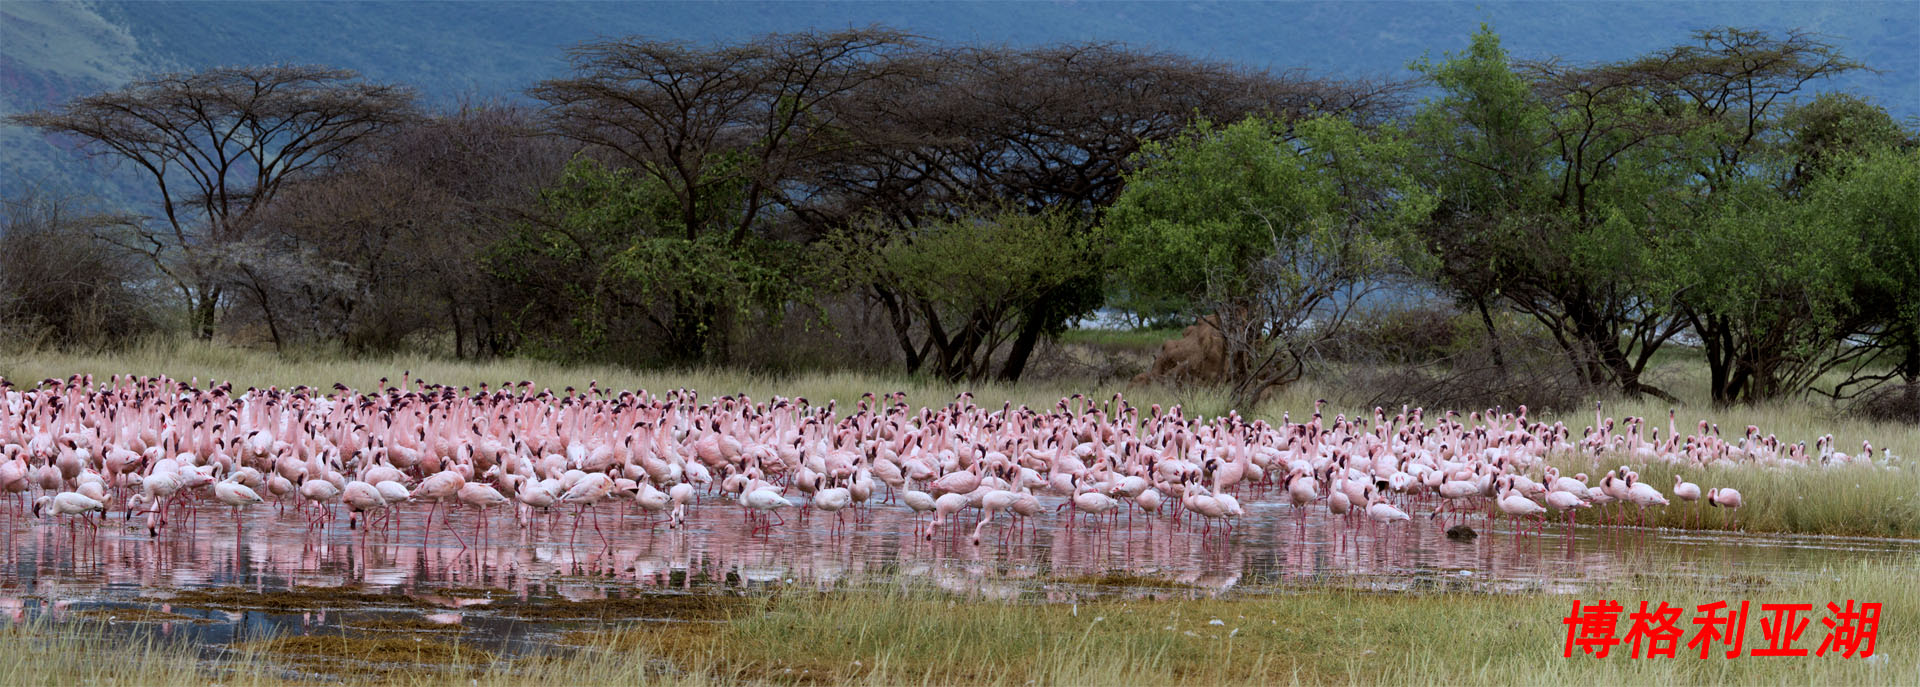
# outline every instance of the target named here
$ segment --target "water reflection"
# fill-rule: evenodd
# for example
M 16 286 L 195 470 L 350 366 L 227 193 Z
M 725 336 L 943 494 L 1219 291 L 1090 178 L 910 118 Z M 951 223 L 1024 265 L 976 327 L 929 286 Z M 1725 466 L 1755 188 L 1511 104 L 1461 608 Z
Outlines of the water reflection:
M 555 514 L 519 528 L 507 514 L 494 515 L 486 544 L 474 538 L 477 514 L 461 511 L 426 530 L 423 510 L 408 510 L 378 530 L 308 529 L 306 515 L 261 506 L 236 525 L 231 514 L 208 508 L 154 538 L 137 522 L 110 517 L 97 530 L 9 516 L 0 575 L 0 616 L 15 622 L 42 615 L 58 620 L 107 617 L 102 612 L 159 613 L 163 622 L 114 623 L 116 633 L 187 640 L 216 662 L 236 643 L 282 635 L 400 632 L 451 641 L 507 657 L 560 650 L 578 622 L 530 619 L 518 610 L 559 600 L 578 602 L 659 593 L 711 594 L 767 586 L 833 587 L 897 583 L 927 585 L 981 598 L 1063 603 L 1102 593 L 1177 597 L 1333 585 L 1385 590 L 1572 591 L 1648 573 L 1702 577 L 1718 584 L 1763 578 L 1774 582 L 1850 560 L 1912 558 L 1920 542 L 1816 537 L 1778 537 L 1584 528 L 1524 535 L 1474 519 L 1483 536 L 1467 542 L 1448 540 L 1443 522 L 1421 516 L 1384 528 L 1366 520 L 1340 521 L 1320 509 L 1297 519 L 1289 507 L 1257 501 L 1231 533 L 1181 529 L 1140 516 L 1069 527 L 1053 516 L 1020 528 L 989 524 L 978 547 L 970 542 L 973 521 L 944 528 L 931 542 L 915 535 L 920 522 L 901 507 L 875 507 L 836 531 L 819 515 L 755 534 L 730 502 L 708 499 L 680 530 L 666 528 L 647 515 L 603 506 L 598 534 L 589 526 L 575 531 L 572 514 Z M 324 602 L 297 609 L 211 608 L 168 599 L 192 590 L 237 588 L 263 594 L 315 588 L 360 590 L 350 602 Z M 1122 587 L 1090 584 L 1088 578 L 1116 573 L 1159 580 L 1159 585 Z
M 1164 518 L 1149 524 L 1145 517 L 1069 527 L 1053 516 L 1016 530 L 999 521 L 985 527 L 980 546 L 969 543 L 972 522 L 947 526 L 930 542 L 914 535 L 918 523 L 905 508 L 878 506 L 833 535 L 829 519 L 816 515 L 759 533 L 750 532 L 738 507 L 715 499 L 694 510 L 686 528 L 668 529 L 643 513 L 603 505 L 597 532 L 585 525 L 575 532 L 572 514 L 558 513 L 519 528 L 507 514 L 494 514 L 486 544 L 475 539 L 476 514 L 464 510 L 424 528 L 424 509 L 401 512 L 389 526 L 372 532 L 342 528 L 308 529 L 303 514 L 256 507 L 237 527 L 230 514 L 209 508 L 153 538 L 140 526 L 112 516 L 96 529 L 9 517 L 0 576 L 0 613 L 18 614 L 24 596 L 50 601 L 129 600 L 182 588 L 241 587 L 257 590 L 350 586 L 392 594 L 431 595 L 448 588 L 503 590 L 522 601 L 546 596 L 585 601 L 631 591 L 776 584 L 831 586 L 846 581 L 921 580 L 959 592 L 1015 597 L 1067 578 L 1120 571 L 1210 590 L 1330 582 L 1402 590 L 1441 579 L 1468 580 L 1477 588 L 1569 591 L 1638 574 L 1791 576 L 1842 560 L 1912 556 L 1920 547 L 1909 541 L 1804 537 L 1772 537 L 1592 528 L 1524 535 L 1474 519 L 1484 535 L 1469 543 L 1446 539 L 1443 523 L 1423 517 L 1385 527 L 1363 520 L 1343 522 L 1319 510 L 1297 519 L 1287 506 L 1257 502 L 1230 535 L 1172 528 Z M 485 602 L 446 597 L 449 610 Z

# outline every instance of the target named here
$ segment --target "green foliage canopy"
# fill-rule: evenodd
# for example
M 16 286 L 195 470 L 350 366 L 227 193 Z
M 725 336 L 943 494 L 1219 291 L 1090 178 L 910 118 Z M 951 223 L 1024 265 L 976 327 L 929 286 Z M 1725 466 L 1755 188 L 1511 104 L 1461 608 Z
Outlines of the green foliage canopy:
M 539 351 L 566 358 L 656 356 L 663 352 L 627 350 L 634 326 L 656 328 L 668 343 L 664 359 L 687 363 L 724 352 L 727 319 L 759 307 L 775 309 L 787 298 L 805 298 L 803 283 L 795 278 L 794 253 L 750 234 L 740 242 L 723 230 L 688 231 L 681 202 L 656 179 L 582 157 L 569 164 L 561 180 L 541 193 L 539 221 L 527 222 L 493 249 L 487 261 L 495 275 L 528 288 L 535 297 L 520 308 L 523 328 Z M 737 180 L 734 193 L 709 192 L 693 214 L 703 227 L 727 226 L 726 222 L 703 221 L 739 211 Z
M 1203 122 L 1173 141 L 1147 144 L 1139 154 L 1140 168 L 1129 176 L 1126 191 L 1105 217 L 1104 230 L 1114 249 L 1115 272 L 1128 306 L 1149 315 L 1177 312 L 1200 314 L 1199 310 L 1259 298 L 1261 289 L 1298 287 L 1314 275 L 1337 274 L 1351 281 L 1379 276 L 1419 256 L 1406 229 L 1432 207 L 1434 197 L 1399 169 L 1409 152 L 1407 144 L 1390 130 L 1368 132 L 1337 118 L 1323 117 L 1302 121 L 1290 129 L 1270 120 L 1251 118 L 1223 127 Z
M 1363 295 L 1381 279 L 1425 261 L 1409 229 L 1431 211 L 1435 197 L 1402 170 L 1411 148 L 1393 129 L 1365 130 L 1340 118 L 1320 117 L 1288 125 L 1253 117 L 1221 128 L 1204 121 L 1176 139 L 1143 147 L 1125 190 L 1105 217 L 1104 232 L 1114 249 L 1114 272 L 1125 305 L 1142 314 L 1216 315 L 1227 342 L 1226 368 L 1238 403 L 1256 401 L 1267 389 L 1290 382 L 1304 373 L 1308 320 L 1320 320 L 1311 337 L 1332 336 Z

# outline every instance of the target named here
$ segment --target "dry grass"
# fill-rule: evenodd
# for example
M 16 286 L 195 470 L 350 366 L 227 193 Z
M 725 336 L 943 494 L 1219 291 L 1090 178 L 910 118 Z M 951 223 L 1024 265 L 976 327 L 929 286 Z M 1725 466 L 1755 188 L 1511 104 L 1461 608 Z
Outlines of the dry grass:
M 305 385 L 327 388 L 338 381 L 359 389 L 374 389 L 381 377 L 398 386 L 402 373 L 411 371 L 413 379 L 463 386 L 532 380 L 539 389 L 584 388 L 594 380 L 604 389 L 644 389 L 657 391 L 691 387 L 704 395 L 747 394 L 757 399 L 803 397 L 821 405 L 832 398 L 848 405 L 864 394 L 904 391 L 913 405 L 946 404 L 962 391 L 973 391 L 976 403 L 995 406 L 1005 401 L 1048 409 L 1063 397 L 1078 393 L 1103 401 L 1126 389 L 1122 383 L 1088 386 L 1065 381 L 1016 385 L 992 384 L 964 386 L 884 374 L 829 372 L 793 376 L 720 369 L 639 371 L 611 366 L 566 366 L 526 358 L 473 362 L 418 355 L 396 355 L 353 359 L 326 352 L 304 352 L 284 356 L 193 341 L 158 340 L 113 354 L 42 351 L 26 353 L 0 351 L 0 377 L 31 383 L 46 378 L 88 373 L 102 379 L 111 374 L 165 375 L 179 379 L 231 381 L 237 388 Z M 1225 394 L 1207 391 L 1183 392 L 1150 388 L 1127 396 L 1165 404 L 1182 403 L 1212 415 L 1225 411 Z

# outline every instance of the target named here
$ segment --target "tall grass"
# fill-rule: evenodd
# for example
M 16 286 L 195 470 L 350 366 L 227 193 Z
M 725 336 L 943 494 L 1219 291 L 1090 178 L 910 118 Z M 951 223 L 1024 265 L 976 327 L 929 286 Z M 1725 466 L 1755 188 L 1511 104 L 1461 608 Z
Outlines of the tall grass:
M 1586 601 L 1614 598 L 1633 611 L 1641 600 L 1684 607 L 1679 658 L 1631 660 L 1624 645 L 1610 658 L 1561 657 L 1573 597 L 1549 594 L 1381 594 L 1327 590 L 1260 598 L 1176 600 L 1099 600 L 1076 604 L 1018 605 L 962 599 L 924 590 L 789 597 L 718 626 L 659 626 L 625 631 L 620 639 L 654 655 L 709 664 L 721 677 L 747 682 L 909 684 L 1250 684 L 1346 682 L 1368 684 L 1664 684 L 1668 683 L 1919 684 L 1920 592 L 1909 582 L 1910 571 L 1883 564 L 1861 564 L 1815 580 L 1736 592 L 1725 582 L 1643 578 L 1634 584 L 1581 596 Z M 1817 611 L 1799 646 L 1815 650 L 1824 634 L 1825 602 L 1852 600 L 1884 603 L 1875 659 L 1841 658 L 1700 660 L 1685 647 L 1697 604 L 1742 601 L 1812 603 Z M 1745 647 L 1765 646 L 1757 618 L 1748 625 Z M 1632 625 L 1623 613 L 1620 634 Z
M 1643 515 L 1647 526 L 1690 529 L 1736 529 L 1749 532 L 1806 533 L 1847 536 L 1920 538 L 1920 472 L 1905 468 L 1894 470 L 1863 466 L 1826 468 L 1682 467 L 1660 461 L 1633 466 L 1642 480 L 1659 488 L 1669 498 L 1670 506 L 1648 508 Z M 1701 487 L 1703 497 L 1713 487 L 1731 487 L 1742 493 L 1744 504 L 1738 511 L 1710 507 L 1703 501 L 1687 504 L 1671 494 L 1675 474 Z M 1617 503 L 1603 509 L 1580 510 L 1576 521 L 1590 523 L 1609 522 L 1621 513 L 1631 521 L 1641 516 L 1631 504 Z M 1620 460 L 1594 462 L 1585 458 L 1567 457 L 1554 460 L 1564 474 L 1607 470 L 1620 465 Z M 1590 475 L 1589 484 L 1598 484 L 1598 476 Z
M 217 681 L 224 685 L 276 684 L 280 681 L 253 654 L 236 654 L 218 666 L 201 662 L 198 648 L 185 642 L 113 633 L 100 624 L 57 625 L 43 619 L 0 626 L 0 685 L 135 685 L 159 687 L 199 687 Z
M 704 395 L 747 394 L 755 398 L 804 397 L 818 405 L 837 398 L 844 407 L 866 393 L 907 392 L 910 404 L 945 404 L 964 391 L 971 391 L 977 404 L 997 406 L 1004 402 L 1048 409 L 1062 398 L 1077 393 L 1102 401 L 1126 390 L 1123 384 L 1081 385 L 1070 382 L 955 384 L 933 379 L 879 373 L 825 372 L 796 375 L 764 374 L 738 369 L 638 370 L 607 365 L 566 365 L 524 358 L 466 361 L 416 354 L 352 357 L 325 350 L 297 351 L 285 356 L 196 341 L 152 340 L 123 351 L 106 354 L 62 351 L 0 352 L 0 377 L 31 384 L 45 378 L 89 373 L 100 379 L 112 374 L 166 375 L 174 378 L 229 381 L 241 388 L 307 384 L 324 388 L 338 382 L 360 389 L 374 389 L 381 377 L 398 386 L 403 371 L 430 382 L 472 387 L 530 380 L 539 388 L 583 388 L 594 380 L 604 389 L 644 389 L 656 391 L 693 387 Z M 1225 394 L 1209 390 L 1141 389 L 1126 396 L 1166 404 L 1182 403 L 1212 414 L 1225 411 Z
M 1073 329 L 1062 333 L 1060 339 L 1061 343 L 1084 345 L 1113 352 L 1137 352 L 1150 355 L 1158 351 L 1163 342 L 1181 337 L 1182 329 L 1147 329 L 1133 330 L 1111 329 Z

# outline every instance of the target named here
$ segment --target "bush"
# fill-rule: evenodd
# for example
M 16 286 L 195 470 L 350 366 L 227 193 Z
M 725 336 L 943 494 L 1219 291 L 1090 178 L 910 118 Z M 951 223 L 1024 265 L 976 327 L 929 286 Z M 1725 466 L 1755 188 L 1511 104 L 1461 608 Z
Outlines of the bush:
M 1913 423 L 1920 424 L 1920 384 L 1886 384 L 1880 388 L 1867 393 L 1852 406 L 1851 413 L 1869 420 Z
M 1321 353 L 1328 361 L 1364 364 L 1406 364 L 1431 362 L 1448 357 L 1477 334 L 1478 324 L 1467 320 L 1457 310 L 1443 306 L 1424 306 L 1375 312 L 1349 319 L 1341 335 L 1330 340 Z
M 1490 337 L 1476 317 L 1449 309 L 1428 307 L 1394 311 L 1366 318 L 1327 356 L 1346 383 L 1336 386 L 1347 390 L 1340 401 L 1363 407 L 1407 405 L 1453 408 L 1515 407 L 1523 404 L 1539 410 L 1567 410 L 1582 405 L 1595 391 L 1570 364 L 1565 354 L 1545 333 L 1515 318 L 1496 318 L 1496 338 Z
M 75 213 L 71 202 L 34 193 L 2 202 L 4 218 L 0 218 L 0 337 L 26 347 L 45 345 L 100 347 L 118 345 L 154 331 L 158 325 L 147 300 L 132 287 L 148 276 L 139 262 L 95 237 L 94 231 L 114 225 L 115 218 Z

